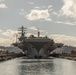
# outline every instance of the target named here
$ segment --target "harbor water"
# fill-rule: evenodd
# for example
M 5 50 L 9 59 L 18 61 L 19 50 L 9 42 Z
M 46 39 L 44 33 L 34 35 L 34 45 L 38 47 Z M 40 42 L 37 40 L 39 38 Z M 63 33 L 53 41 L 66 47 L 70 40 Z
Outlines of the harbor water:
M 21 58 L 18 58 L 14 59 L 6 61 L 1 61 L 0 64 L 0 75 L 76 75 L 76 61 L 69 60 L 65 59 L 57 59 L 59 58 L 51 59 L 40 59 L 42 60 L 36 59 L 27 59 Z

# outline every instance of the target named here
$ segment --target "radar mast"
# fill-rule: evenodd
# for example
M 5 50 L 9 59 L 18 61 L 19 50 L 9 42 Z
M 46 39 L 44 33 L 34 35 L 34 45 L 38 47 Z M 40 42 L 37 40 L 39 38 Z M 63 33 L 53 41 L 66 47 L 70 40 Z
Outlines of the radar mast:
M 25 31 L 27 31 L 25 27 L 21 26 L 23 27 L 18 28 L 18 31 L 20 31 L 19 34 L 21 34 L 21 37 L 25 37 Z

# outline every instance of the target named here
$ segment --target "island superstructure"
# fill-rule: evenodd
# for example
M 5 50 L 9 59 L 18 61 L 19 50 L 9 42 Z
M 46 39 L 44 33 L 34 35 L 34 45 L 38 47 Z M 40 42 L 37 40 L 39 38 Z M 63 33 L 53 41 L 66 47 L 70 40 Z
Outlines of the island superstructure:
M 49 53 L 53 50 L 58 47 L 61 47 L 63 44 L 58 43 L 60 44 L 55 44 L 53 39 L 48 38 L 47 36 L 43 37 L 40 37 L 40 32 L 38 29 L 38 33 L 36 38 L 34 35 L 30 35 L 29 37 L 26 37 L 25 32 L 26 34 L 25 30 L 26 32 L 26 28 L 22 26 L 23 27 L 19 28 L 19 31 L 21 35 L 18 39 L 19 39 L 18 43 L 17 40 L 15 44 L 14 42 L 13 45 L 18 47 L 23 50 L 24 54 L 27 54 L 25 55 L 29 58 L 45 58 L 49 57 Z

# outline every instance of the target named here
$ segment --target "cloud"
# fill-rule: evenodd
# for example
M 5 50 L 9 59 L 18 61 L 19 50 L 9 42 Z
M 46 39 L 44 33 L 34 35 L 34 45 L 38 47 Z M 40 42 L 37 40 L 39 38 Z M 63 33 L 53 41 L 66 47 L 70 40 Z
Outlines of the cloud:
M 76 37 L 72 36 L 63 35 L 57 34 L 52 34 L 48 37 L 52 37 L 51 38 L 55 40 L 53 41 L 60 43 L 64 43 L 66 45 L 76 46 Z
M 38 28 L 40 27 L 31 26 L 33 27 L 29 27 L 29 29 L 36 31 L 40 30 L 38 31 L 42 32 L 46 32 L 46 30 L 42 30 Z
M 34 2 L 27 2 L 30 4 L 34 4 Z
M 37 7 L 33 7 L 36 9 L 40 9 L 40 7 L 36 6 Z
M 24 9 L 20 9 L 20 13 L 18 14 L 23 15 L 26 13 L 24 13 Z
M 2 30 L 0 30 L 0 32 L 1 34 Z
M 7 6 L 6 5 L 2 3 L 1 5 L 0 3 L 0 8 L 7 8 Z
M 48 9 L 49 9 L 54 6 L 50 5 L 49 4 Z
M 49 10 L 42 10 L 34 9 L 36 10 L 31 10 L 30 14 L 29 14 L 25 17 L 29 20 L 38 20 L 43 19 L 47 21 L 50 20 L 48 21 L 52 21 L 51 17 L 50 19 L 50 15 L 48 11 Z
M 0 46 L 8 46 L 12 43 L 11 40 L 12 39 L 1 38 L 0 36 Z
M 38 28 L 33 26 L 31 27 L 29 27 L 29 29 L 34 30 L 38 30 Z
M 9 29 L 5 31 L 0 34 L 3 35 L 5 37 L 10 38 L 14 36 L 14 35 L 18 33 L 18 31 L 14 31 L 14 30 Z
M 15 31 L 13 30 L 9 29 L 5 31 L 0 30 L 0 45 L 3 46 L 1 45 L 5 46 L 9 46 L 10 45 L 16 41 L 16 35 L 18 32 L 19 31 Z
M 53 10 L 52 7 L 54 6 L 50 5 L 48 7 L 44 6 L 38 7 L 40 6 L 33 7 L 36 9 L 42 9 L 47 8 L 47 10 L 51 10 L 49 11 Z
M 19 14 L 24 16 L 28 13 L 23 9 L 20 9 L 20 10 Z
M 59 23 L 69 25 L 76 25 L 76 22 L 72 22 L 66 21 L 65 22 L 61 21 L 57 21 L 54 23 Z
M 71 17 L 76 17 L 76 0 L 63 0 L 64 4 L 62 7 L 60 11 L 60 15 L 65 15 Z
M 46 8 L 48 9 L 43 9 L 47 7 L 45 6 L 38 7 L 40 6 L 33 7 L 35 8 L 31 10 L 30 13 L 27 13 L 24 9 L 20 9 L 20 13 L 18 14 L 25 16 L 23 17 L 27 17 L 25 18 L 31 21 L 39 20 L 44 21 L 42 20 L 48 21 L 52 21 L 51 16 L 52 15 L 57 15 L 57 13 L 51 10 L 53 10 L 52 7 L 54 6 L 50 5 Z
M 57 15 L 58 13 L 54 11 L 55 12 L 52 12 L 53 15 Z
M 52 19 L 51 18 L 47 18 L 44 20 L 48 21 L 52 21 Z

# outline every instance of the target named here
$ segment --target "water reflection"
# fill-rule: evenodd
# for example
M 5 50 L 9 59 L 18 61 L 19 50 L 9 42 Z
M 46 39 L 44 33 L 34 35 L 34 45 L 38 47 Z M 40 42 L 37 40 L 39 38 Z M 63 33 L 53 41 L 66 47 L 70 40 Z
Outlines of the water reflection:
M 40 61 L 37 62 L 37 61 L 34 61 L 30 63 L 30 62 L 27 61 L 27 62 L 26 61 L 21 62 L 21 64 L 24 64 L 22 66 L 19 66 L 19 68 L 21 72 L 20 72 L 20 75 L 25 75 L 26 74 L 26 75 L 47 75 L 47 74 L 50 75 L 50 69 L 53 72 L 53 64 L 52 64 L 52 61 L 48 63 L 48 62 L 40 62 Z M 26 62 L 25 64 L 24 62 Z M 54 75 L 52 74 L 52 75 Z M 26 63 L 27 63 L 27 64 Z
M 76 75 L 76 61 L 74 61 L 63 59 L 52 59 L 48 61 L 46 60 L 48 62 L 42 61 L 32 60 L 28 59 L 30 60 L 24 60 L 26 59 L 18 58 L 20 59 L 15 59 L 3 62 L 0 62 L 0 75 Z

